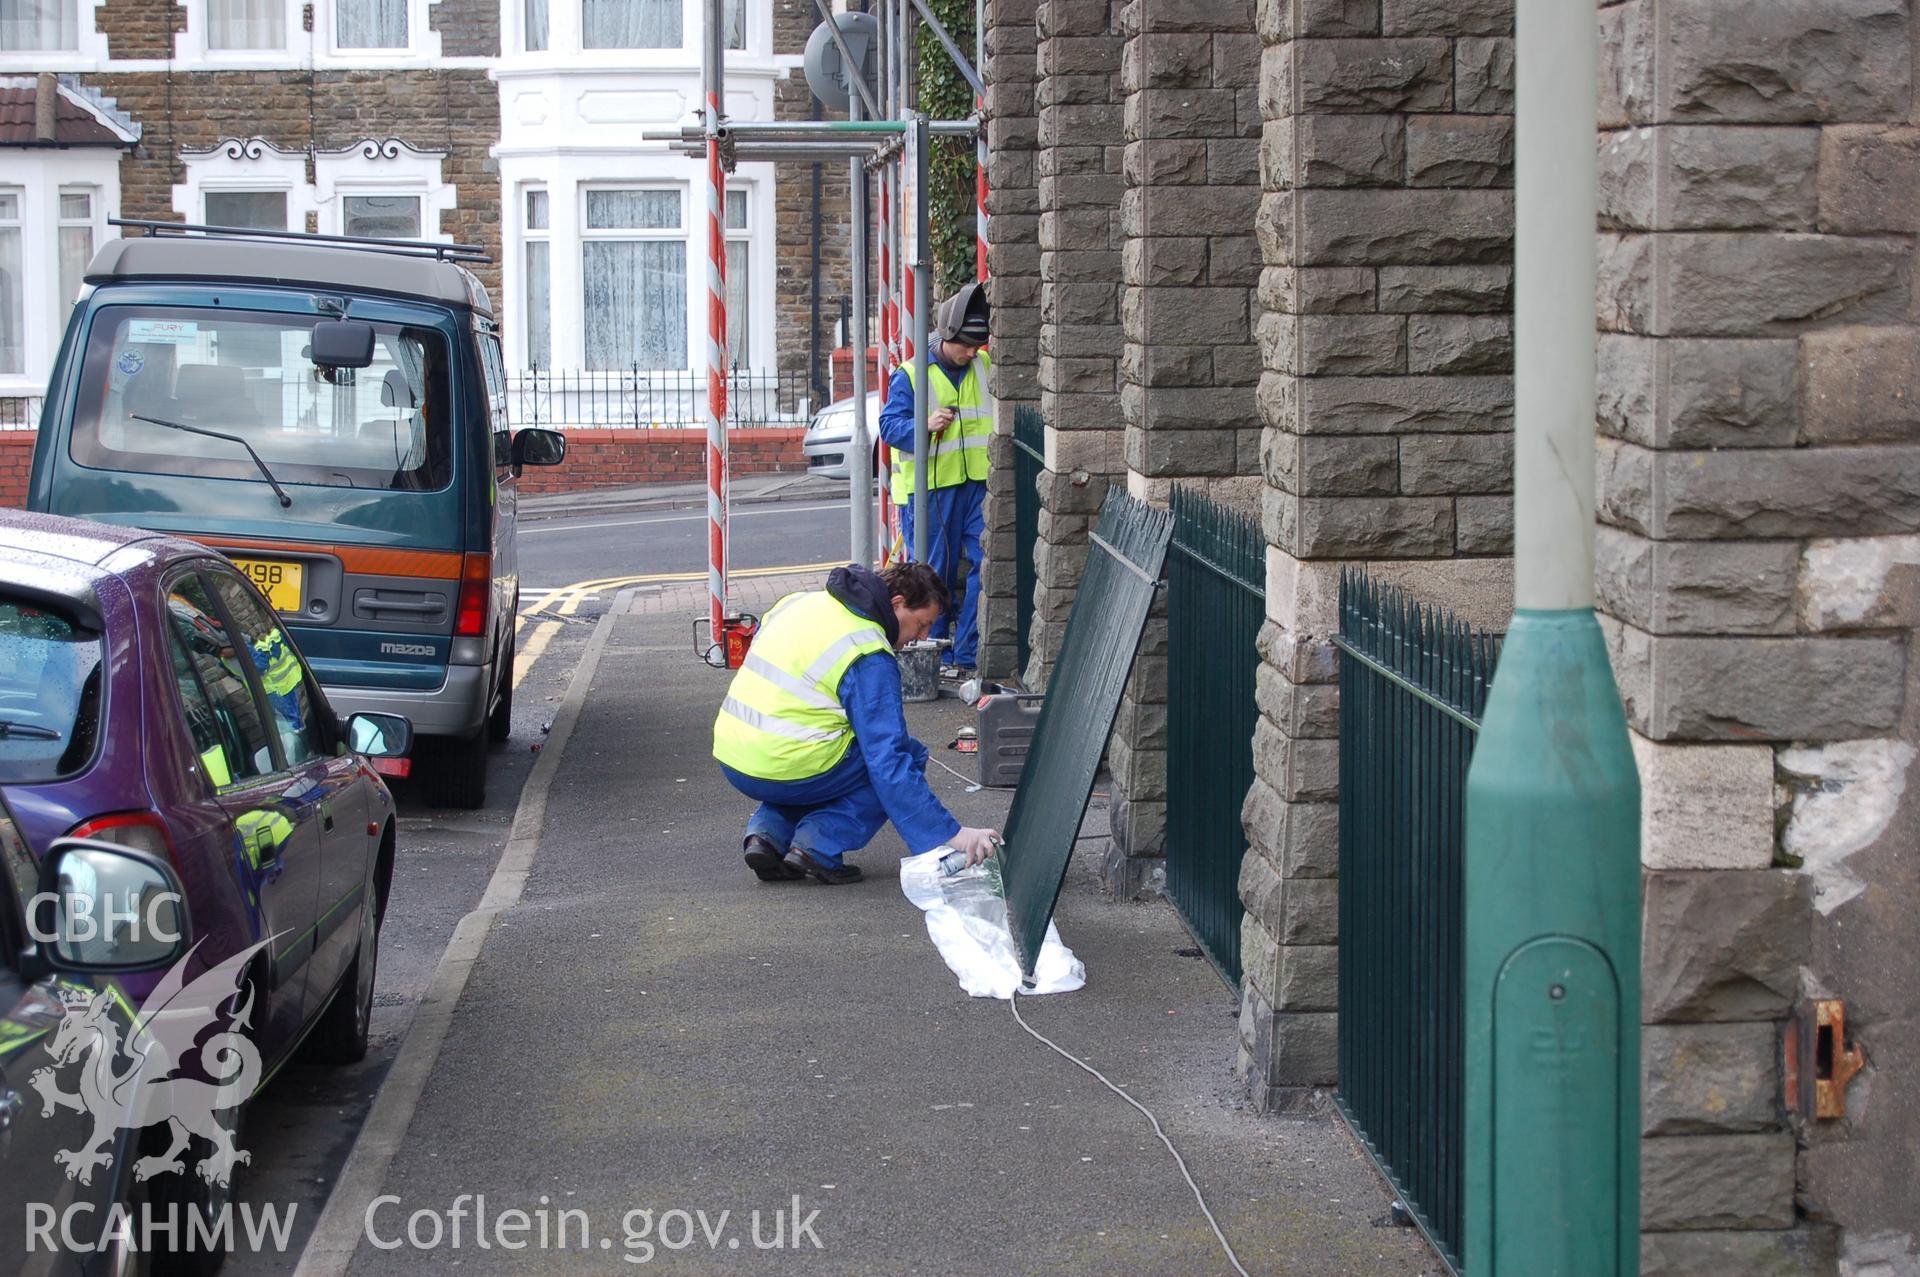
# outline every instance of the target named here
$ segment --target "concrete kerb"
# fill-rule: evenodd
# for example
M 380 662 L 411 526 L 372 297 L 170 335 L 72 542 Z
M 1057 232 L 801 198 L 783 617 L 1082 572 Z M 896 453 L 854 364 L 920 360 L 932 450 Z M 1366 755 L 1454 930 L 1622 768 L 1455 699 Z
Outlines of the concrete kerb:
M 508 840 L 479 906 L 460 921 L 407 1028 L 398 1054 L 387 1074 L 294 1271 L 294 1277 L 344 1277 L 363 1238 L 365 1210 L 381 1190 L 388 1169 L 401 1146 L 452 1023 L 454 1014 L 496 918 L 519 901 L 538 849 L 551 786 L 583 708 L 614 622 L 630 610 L 634 589 L 621 590 L 608 611 L 601 616 L 572 679 L 545 746 L 522 791 Z

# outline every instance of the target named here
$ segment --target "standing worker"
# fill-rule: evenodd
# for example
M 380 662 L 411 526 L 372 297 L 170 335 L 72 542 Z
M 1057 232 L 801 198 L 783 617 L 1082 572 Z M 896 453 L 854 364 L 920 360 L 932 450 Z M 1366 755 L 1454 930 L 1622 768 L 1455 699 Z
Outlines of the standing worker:
M 929 752 L 906 729 L 895 650 L 924 636 L 948 603 L 945 585 L 927 564 L 900 564 L 880 574 L 863 565 L 849 564 L 830 573 L 825 589 L 787 595 L 767 614 L 715 720 L 713 752 L 730 784 L 760 805 L 749 819 L 742 849 L 747 866 L 764 882 L 788 881 L 810 876 L 829 885 L 856 882 L 864 875 L 843 857 L 864 847 L 889 819 L 914 854 L 945 845 L 963 851 L 970 866 L 991 855 L 995 831 L 961 826 L 933 794 L 924 776 Z
M 993 399 L 988 387 L 992 361 L 984 348 L 989 336 L 990 306 L 983 284 L 971 282 L 938 307 L 935 342 L 929 351 L 928 374 L 935 387 L 928 415 L 929 442 L 927 560 L 954 597 L 951 652 L 943 677 L 971 677 L 977 662 L 980 577 L 989 442 L 992 434 Z M 891 491 L 909 555 L 914 544 L 915 433 L 915 363 L 909 362 L 895 372 L 879 422 L 881 436 L 893 451 Z M 930 634 L 937 640 L 948 636 L 948 618 L 943 615 Z M 970 565 L 962 582 L 959 567 L 963 556 Z

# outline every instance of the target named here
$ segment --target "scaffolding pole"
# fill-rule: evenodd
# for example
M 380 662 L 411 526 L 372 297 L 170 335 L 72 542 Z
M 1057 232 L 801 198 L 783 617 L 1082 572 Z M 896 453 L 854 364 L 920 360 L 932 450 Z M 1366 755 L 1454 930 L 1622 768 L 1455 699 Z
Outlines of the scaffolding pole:
M 721 123 L 724 99 L 724 49 L 722 0 L 707 0 L 704 57 L 706 104 L 704 125 L 707 172 L 708 288 L 707 311 L 707 460 L 709 540 L 709 640 L 722 656 L 718 663 L 725 666 L 728 582 L 727 471 L 728 440 L 726 436 L 727 386 L 724 205 L 725 177 L 721 153 Z

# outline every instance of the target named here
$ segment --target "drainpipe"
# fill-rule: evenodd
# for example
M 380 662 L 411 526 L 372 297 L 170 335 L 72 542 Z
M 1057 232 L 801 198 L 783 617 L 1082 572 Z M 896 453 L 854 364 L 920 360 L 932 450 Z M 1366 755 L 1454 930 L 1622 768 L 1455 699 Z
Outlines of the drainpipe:
M 1516 7 L 1515 611 L 1501 653 L 1468 779 L 1466 802 L 1465 934 L 1464 1257 L 1466 1271 L 1480 1277 L 1630 1277 L 1638 1272 L 1641 892 L 1639 786 L 1622 706 L 1594 610 L 1593 533 L 1595 502 L 1596 22 L 1593 7 L 1564 0 L 1531 0 Z

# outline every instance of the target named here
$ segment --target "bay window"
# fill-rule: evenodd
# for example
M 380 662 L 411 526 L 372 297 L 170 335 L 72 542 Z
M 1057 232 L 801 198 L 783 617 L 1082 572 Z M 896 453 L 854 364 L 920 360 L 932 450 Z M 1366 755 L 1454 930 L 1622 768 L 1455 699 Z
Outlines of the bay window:
M 17 188 L 0 188 L 0 374 L 21 374 L 25 368 L 24 259 L 22 213 L 22 192 Z
M 408 0 L 335 0 L 335 47 L 341 49 L 406 49 L 409 45 Z
M 76 51 L 79 47 L 78 0 L 0 0 L 0 52 Z
M 582 45 L 589 49 L 679 49 L 684 43 L 684 12 L 681 0 L 582 0 Z
M 419 240 L 422 232 L 421 197 L 416 194 L 350 194 L 342 196 L 342 233 L 352 237 L 374 239 Z
M 524 263 L 527 364 L 534 368 L 551 368 L 551 345 L 550 204 L 548 191 L 542 187 L 525 191 L 524 236 Z
M 207 190 L 203 192 L 206 225 L 239 229 L 288 230 L 288 192 L 284 190 Z
M 207 22 L 206 43 L 209 51 L 284 50 L 287 44 L 285 0 L 206 0 Z
M 60 314 L 63 322 L 76 299 L 84 281 L 84 274 L 95 248 L 95 192 L 85 188 L 63 188 L 58 195 L 58 248 L 60 291 Z

